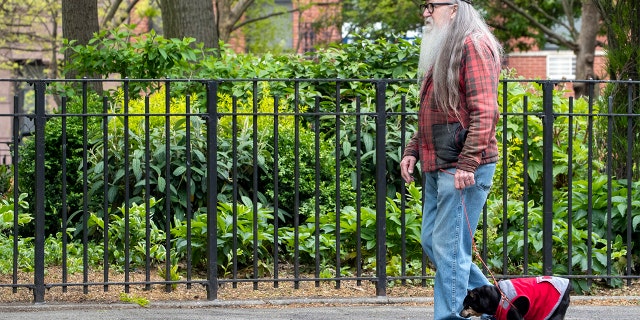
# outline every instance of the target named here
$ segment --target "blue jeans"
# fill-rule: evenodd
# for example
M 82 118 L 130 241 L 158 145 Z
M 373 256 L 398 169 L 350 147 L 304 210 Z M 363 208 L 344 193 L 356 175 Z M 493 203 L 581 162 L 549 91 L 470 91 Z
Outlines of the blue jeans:
M 421 235 L 421 241 L 422 247 L 435 265 L 436 271 L 434 290 L 434 319 L 438 320 L 451 319 L 464 319 L 459 316 L 467 290 L 490 283 L 478 267 L 472 261 L 472 240 L 484 205 L 491 186 L 496 164 L 492 163 L 479 166 L 475 173 L 475 184 L 462 190 L 454 189 L 454 177 L 455 169 L 442 170 L 424 173 L 424 184 L 423 215 Z

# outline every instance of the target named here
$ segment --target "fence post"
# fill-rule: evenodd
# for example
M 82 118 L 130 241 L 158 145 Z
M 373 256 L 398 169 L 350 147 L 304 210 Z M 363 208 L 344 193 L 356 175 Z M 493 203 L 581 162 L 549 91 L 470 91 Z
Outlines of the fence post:
M 387 188 L 386 177 L 387 170 L 386 167 L 386 89 L 387 83 L 384 80 L 376 82 L 376 242 L 377 246 L 376 259 L 376 272 L 377 276 L 376 293 L 377 296 L 386 296 L 387 281 L 386 266 L 386 191 Z
M 20 189 L 18 185 L 19 177 L 19 170 L 15 169 L 19 166 L 18 154 L 19 156 L 19 141 L 21 140 L 20 129 L 20 118 L 25 117 L 21 115 L 19 117 L 18 114 L 22 113 L 21 108 L 19 108 L 19 99 L 16 94 L 13 101 L 14 105 L 13 130 L 13 139 L 12 137 L 13 144 L 11 147 L 13 152 L 11 160 L 14 167 L 13 174 L 13 199 L 14 203 L 13 242 L 13 284 L 18 284 L 18 272 L 19 268 L 18 263 L 18 249 L 19 245 L 18 238 L 19 230 L 18 217 L 20 209 L 19 208 L 19 197 Z M 18 286 L 13 287 L 13 293 L 17 293 Z
M 543 275 L 551 275 L 553 272 L 553 254 L 552 256 L 553 234 L 553 125 L 555 118 L 553 111 L 553 92 L 555 83 L 550 81 L 546 81 L 542 83 L 543 95 L 543 112 L 542 116 L 543 128 Z
M 34 299 L 34 303 L 44 303 L 45 288 L 44 277 L 44 273 L 45 253 L 44 255 L 45 231 L 45 125 L 46 121 L 45 106 L 45 93 L 46 85 L 45 81 L 39 80 L 34 80 L 35 102 L 35 144 L 36 148 L 35 157 L 35 223 L 34 246 L 34 286 L 33 291 Z
M 207 113 L 206 117 L 207 129 L 207 245 L 207 300 L 216 300 L 218 288 L 217 269 L 217 176 L 217 128 L 218 124 L 217 109 L 217 99 L 218 81 L 208 81 L 206 84 L 206 97 Z

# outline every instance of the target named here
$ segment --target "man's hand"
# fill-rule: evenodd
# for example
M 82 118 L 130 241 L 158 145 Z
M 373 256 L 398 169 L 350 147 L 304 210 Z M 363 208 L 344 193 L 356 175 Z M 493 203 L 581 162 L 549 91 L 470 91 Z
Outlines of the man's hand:
M 459 169 L 457 169 L 455 174 L 454 177 L 454 185 L 456 189 L 460 190 L 475 184 L 474 173 L 472 172 L 466 171 Z
M 414 156 L 405 156 L 401 161 L 400 163 L 401 175 L 403 179 L 407 184 L 413 182 L 414 180 L 413 173 L 417 160 Z

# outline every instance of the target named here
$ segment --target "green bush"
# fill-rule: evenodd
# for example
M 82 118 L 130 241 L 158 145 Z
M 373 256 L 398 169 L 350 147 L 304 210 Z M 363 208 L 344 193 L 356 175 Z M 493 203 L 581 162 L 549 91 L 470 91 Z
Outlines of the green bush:
M 146 34 L 138 35 L 134 33 L 135 26 L 128 25 L 123 28 L 112 30 L 103 30 L 95 34 L 87 45 L 78 45 L 73 41 L 64 41 L 62 51 L 71 51 L 69 62 L 64 68 L 65 73 L 72 71 L 83 76 L 89 76 L 108 77 L 114 74 L 118 75 L 121 79 L 160 79 L 166 77 L 190 78 L 194 64 L 203 53 L 201 45 L 194 45 L 195 39 L 191 38 L 177 39 L 169 39 L 157 34 L 153 30 Z M 158 89 L 158 84 L 147 82 L 130 82 L 132 92 L 151 92 Z
M 66 204 L 68 215 L 68 225 L 79 223 L 84 202 L 83 171 L 83 160 L 85 153 L 83 148 L 85 133 L 101 132 L 100 125 L 101 119 L 97 117 L 87 117 L 87 126 L 83 125 L 83 118 L 78 116 L 66 116 L 66 125 L 63 129 L 63 118 L 59 112 L 49 118 L 46 123 L 44 140 L 45 176 L 44 184 L 45 190 L 45 231 L 47 235 L 53 235 L 60 231 L 62 224 L 61 208 L 63 207 L 61 195 L 62 191 L 62 172 L 63 160 L 66 156 Z M 19 161 L 16 165 L 18 172 L 18 190 L 27 194 L 29 199 L 35 199 L 35 166 L 36 148 L 34 136 L 24 137 L 19 149 Z M 87 110 L 83 110 L 83 102 L 80 96 L 68 100 L 67 107 L 67 114 L 80 114 L 84 112 L 92 114 L 96 114 L 102 110 L 100 99 L 95 95 L 89 95 L 87 103 Z M 30 202 L 29 212 L 35 212 L 35 202 Z M 63 146 L 66 146 L 66 155 L 63 155 Z M 66 141 L 63 141 L 63 132 L 66 133 Z M 91 199 L 86 199 L 90 205 Z
M 166 237 L 165 232 L 157 226 L 152 218 L 153 212 L 151 209 L 156 203 L 156 199 L 152 198 L 149 201 L 149 208 L 144 204 L 131 203 L 127 211 L 123 204 L 116 212 L 109 214 L 108 226 L 105 226 L 104 218 L 92 213 L 89 220 L 88 225 L 92 232 L 97 233 L 101 238 L 104 233 L 105 227 L 108 227 L 108 247 L 110 263 L 117 269 L 124 267 L 128 252 L 129 263 L 133 266 L 138 267 L 144 267 L 148 258 L 152 265 L 156 265 L 166 261 L 166 249 L 165 245 Z M 102 247 L 102 251 L 106 250 L 100 244 L 96 244 L 97 247 Z M 147 227 L 149 230 L 149 236 L 147 236 Z M 149 223 L 147 223 L 147 217 L 149 217 Z
M 159 200 L 153 209 L 156 213 L 153 218 L 157 224 L 164 224 L 167 220 L 166 215 L 160 214 L 165 212 L 168 204 L 171 209 L 171 215 L 180 220 L 184 218 L 189 200 L 194 211 L 205 205 L 206 183 L 206 133 L 203 119 L 197 116 L 189 116 L 188 121 L 191 144 L 191 162 L 187 164 L 186 151 L 186 138 L 187 116 L 178 114 L 186 114 L 186 97 L 170 100 L 169 132 L 165 126 L 165 91 L 161 90 L 149 96 L 149 113 L 155 115 L 147 117 L 139 115 L 146 113 L 145 98 L 133 99 L 128 102 L 128 110 L 124 111 L 124 103 L 120 95 L 116 94 L 117 99 L 110 113 L 107 132 L 108 136 L 107 145 L 102 144 L 102 131 L 96 132 L 88 158 L 89 168 L 89 182 L 92 194 L 101 196 L 106 182 L 108 190 L 108 202 L 113 205 L 121 204 L 128 195 L 130 202 L 140 203 L 146 198 L 153 197 Z M 186 175 L 187 165 L 192 172 L 188 195 Z M 150 194 L 146 194 L 147 182 L 150 187 Z M 128 185 L 130 194 L 125 195 L 125 189 Z M 105 146 L 109 157 L 105 160 Z M 125 171 L 125 164 L 129 164 L 129 171 Z M 196 98 L 192 109 L 199 103 Z M 108 179 L 103 178 L 107 169 Z M 150 135 L 147 142 L 146 129 Z M 170 153 L 167 158 L 167 143 Z M 104 210 L 95 210 L 99 215 Z M 124 132 L 125 123 L 129 130 Z M 147 172 L 147 159 L 150 168 Z M 126 156 L 124 150 L 130 152 Z M 167 185 L 169 192 L 167 200 Z
M 65 50 L 73 50 L 73 59 L 67 70 L 106 76 L 114 73 L 134 79 L 155 79 L 159 77 L 201 79 L 259 78 L 346 79 L 404 79 L 408 81 L 391 83 L 387 88 L 388 112 L 400 112 L 401 95 L 407 95 L 405 102 L 408 111 L 416 109 L 417 84 L 409 79 L 414 78 L 418 47 L 412 43 L 401 39 L 391 42 L 383 39 L 375 40 L 356 38 L 353 44 L 323 49 L 309 56 L 287 55 L 274 56 L 269 54 L 258 56 L 236 54 L 226 44 L 215 54 L 190 47 L 192 39 L 177 40 L 164 38 L 154 34 L 135 36 L 129 28 L 100 33 L 86 46 L 77 46 L 73 43 L 65 43 Z M 314 118 L 307 113 L 313 111 L 316 97 L 320 97 L 320 112 L 335 111 L 335 82 L 317 81 L 299 81 L 299 96 L 293 96 L 292 82 L 271 81 L 266 92 L 259 89 L 259 101 L 266 101 L 278 96 L 288 112 L 294 112 L 292 105 L 300 105 L 300 128 L 310 127 Z M 355 186 L 354 168 L 355 128 L 355 117 L 344 116 L 339 120 L 343 131 L 336 141 L 343 149 L 338 157 L 342 167 L 341 178 L 347 185 Z M 340 88 L 342 112 L 349 113 L 354 111 L 356 97 L 361 98 L 363 114 L 374 110 L 375 85 L 365 82 L 352 82 Z M 373 148 L 375 123 L 372 117 L 363 116 L 362 174 L 363 184 L 372 184 L 376 166 Z M 401 183 L 399 177 L 400 137 L 400 122 L 390 118 L 388 122 L 388 151 L 392 154 L 387 167 L 393 180 L 387 194 L 392 197 Z M 250 107 L 252 82 L 221 82 L 218 94 L 236 97 Z M 313 168 L 309 155 L 312 151 L 312 131 L 301 129 L 300 136 L 301 175 L 308 178 Z M 287 127 L 280 135 L 282 155 L 281 159 L 283 172 L 292 172 L 293 161 L 291 128 Z M 172 83 L 172 96 L 180 96 L 193 93 L 194 100 L 203 100 L 205 87 L 196 80 L 192 83 Z M 287 212 L 291 211 L 291 187 L 294 181 L 286 176 L 282 178 L 283 206 Z M 322 148 L 333 139 L 335 123 L 320 121 Z M 313 187 L 310 183 L 311 179 L 301 179 L 301 208 L 309 208 L 305 200 Z M 220 182 L 224 184 L 224 176 L 229 169 L 228 150 L 220 154 Z M 268 153 L 269 149 L 260 149 L 268 151 L 259 155 L 260 177 L 271 177 L 271 166 L 261 160 Z M 160 90 L 160 85 L 128 83 L 132 92 Z M 322 177 L 323 200 L 329 201 L 335 184 Z M 241 148 L 250 148 L 247 136 L 241 137 L 239 160 L 252 155 Z M 183 208 L 185 197 L 175 196 L 179 191 L 171 182 L 173 196 L 180 205 L 174 204 L 177 208 Z M 260 138 L 260 148 L 272 148 L 265 140 L 273 137 L 269 135 Z M 323 150 L 322 167 L 331 166 L 331 160 Z M 374 195 L 366 189 L 363 195 L 364 202 L 372 202 Z M 245 185 L 240 178 L 241 193 L 247 195 L 251 185 Z M 112 96 L 112 103 L 122 105 L 121 94 Z M 114 195 L 122 192 L 110 191 L 110 202 L 118 203 Z M 228 141 L 220 141 L 221 149 L 232 147 Z M 100 174 L 100 165 L 93 159 L 95 174 Z M 194 104 L 193 112 L 201 111 L 201 104 Z M 132 95 L 132 101 L 140 105 L 142 100 Z M 137 166 L 137 152 L 132 161 L 132 168 Z M 184 172 L 179 164 L 171 172 Z M 100 188 L 99 182 L 92 186 L 94 192 Z M 330 171 L 321 170 L 323 175 L 331 176 Z M 354 198 L 350 193 L 345 193 L 345 199 Z M 155 171 L 162 172 L 162 166 L 155 166 Z M 135 200 L 139 193 L 136 188 L 133 195 Z M 131 140 L 141 141 L 139 134 Z M 182 217 L 182 211 L 178 209 L 177 216 Z M 195 202 L 194 211 L 201 204 Z M 96 148 L 92 154 L 100 154 Z M 230 102 L 224 110 L 229 110 Z M 261 199 L 271 202 L 261 195 Z M 248 172 L 241 170 L 240 175 Z M 184 132 L 176 128 L 175 132 Z M 180 158 L 174 160 L 183 163 Z
M 302 216 L 311 214 L 306 204 L 314 201 L 316 166 L 315 152 L 316 142 L 320 151 L 319 161 L 319 179 L 321 187 L 321 198 L 323 205 L 335 204 L 335 162 L 334 147 L 324 133 L 319 133 L 316 141 L 316 134 L 309 127 L 305 126 L 299 115 L 310 111 L 302 107 L 296 116 L 292 107 L 286 104 L 279 104 L 277 129 L 275 125 L 274 102 L 270 95 L 266 84 L 262 89 L 257 109 L 258 115 L 255 119 L 258 132 L 254 132 L 254 117 L 245 115 L 253 112 L 252 100 L 254 95 L 249 91 L 242 99 L 236 101 L 236 112 L 242 115 L 235 117 L 237 129 L 233 131 L 232 101 L 230 96 L 222 93 L 219 98 L 219 111 L 223 114 L 219 121 L 218 165 L 224 170 L 220 182 L 223 186 L 221 198 L 227 201 L 231 200 L 231 190 L 234 182 L 238 184 L 240 195 L 251 197 L 254 162 L 259 166 L 259 192 L 261 201 L 266 205 L 273 205 L 275 185 L 273 178 L 276 165 L 278 169 L 278 194 L 279 214 L 284 214 L 283 219 L 294 214 L 295 186 L 298 186 L 298 199 L 302 208 Z M 238 176 L 236 180 L 232 179 L 233 159 L 233 143 L 236 144 Z M 256 140 L 258 160 L 253 159 L 254 137 Z M 297 164 L 300 178 L 296 181 L 295 172 Z M 287 218 L 284 222 L 291 224 L 291 219 Z M 276 164 L 274 155 L 278 156 Z M 296 142 L 296 126 L 298 135 Z
M 554 121 L 553 164 L 554 205 L 553 246 L 554 274 L 586 274 L 588 262 L 592 262 L 593 274 L 603 275 L 608 273 L 606 259 L 610 247 L 613 266 L 612 272 L 619 274 L 626 272 L 626 254 L 628 249 L 625 241 L 627 230 L 626 180 L 611 179 L 611 199 L 608 193 L 606 163 L 602 157 L 590 157 L 585 145 L 589 138 L 589 118 L 587 101 L 583 99 L 574 100 L 572 121 L 573 135 L 569 136 L 569 117 L 563 114 L 569 113 L 569 101 L 564 90 L 556 89 L 553 96 L 554 112 L 560 115 Z M 498 164 L 493 188 L 488 200 L 489 219 L 486 223 L 488 239 L 488 251 L 492 253 L 488 263 L 495 270 L 506 268 L 510 274 L 520 274 L 527 268 L 530 274 L 542 274 L 542 168 L 542 123 L 538 115 L 542 110 L 542 92 L 539 84 L 508 82 L 508 121 L 505 132 L 502 121 L 498 126 L 498 140 L 500 149 L 507 148 L 507 157 Z M 640 202 L 632 201 L 633 232 L 640 223 Z M 507 230 L 503 229 L 503 187 L 507 198 Z M 523 172 L 524 154 L 523 144 L 526 140 L 529 148 L 527 173 Z M 508 266 L 503 266 L 503 236 L 507 239 Z M 566 249 L 571 239 L 574 249 L 570 267 Z M 507 186 L 502 185 L 503 161 L 507 161 Z M 525 175 L 528 179 L 529 190 L 526 204 L 523 186 Z M 573 281 L 579 290 L 587 290 L 586 282 Z M 571 221 L 568 221 L 568 196 L 572 199 Z M 612 225 L 607 225 L 608 218 L 607 207 L 610 200 Z M 569 141 L 573 141 L 572 159 L 568 158 Z M 528 246 L 523 249 L 525 241 L 525 220 L 527 224 Z M 524 120 L 526 116 L 528 135 L 523 137 Z M 523 265 L 525 249 L 528 254 L 529 266 Z M 593 243 L 591 256 L 587 250 L 587 242 Z M 604 132 L 594 130 L 594 141 Z M 508 145 L 502 145 L 503 134 L 507 134 Z M 529 105 L 525 111 L 523 102 L 526 95 Z M 612 238 L 607 239 L 607 230 L 611 226 Z M 592 179 L 589 183 L 589 163 L 592 167 Z M 568 195 L 569 181 L 571 181 L 572 195 Z M 572 223 L 572 235 L 568 231 L 568 223 Z M 478 234 L 476 241 L 482 244 L 482 236 Z M 593 195 L 591 204 L 588 196 L 590 189 Z M 621 281 L 610 283 L 615 286 L 622 285 Z M 569 178 L 569 165 L 573 170 Z M 591 209 L 591 217 L 586 216 Z M 637 197 L 634 190 L 633 200 Z M 504 102 L 501 95 L 499 102 Z M 588 224 L 590 218 L 593 224 Z
M 376 118 L 368 114 L 375 110 L 376 88 L 368 79 L 402 79 L 386 87 L 387 115 L 386 129 L 388 275 L 400 275 L 402 262 L 408 262 L 407 274 L 420 274 L 422 254 L 419 242 L 420 187 L 409 186 L 408 207 L 402 217 L 398 193 L 403 182 L 399 179 L 399 163 L 402 153 L 402 116 L 407 117 L 407 138 L 416 131 L 416 118 L 409 114 L 417 110 L 418 85 L 412 80 L 415 76 L 419 46 L 405 41 L 355 39 L 354 43 L 320 50 L 309 56 L 273 55 L 256 56 L 237 54 L 224 45 L 216 55 L 190 46 L 192 40 L 174 41 L 157 36 L 134 38 L 129 31 L 99 35 L 88 47 L 68 47 L 75 52 L 73 68 L 106 76 L 113 73 L 134 78 L 198 79 L 170 84 L 172 97 L 192 96 L 192 113 L 203 112 L 205 92 L 202 79 L 367 79 L 361 82 L 299 81 L 297 96 L 292 81 L 220 81 L 218 91 L 218 238 L 220 267 L 227 276 L 235 256 L 242 267 L 251 266 L 255 243 L 261 272 L 267 272 L 275 245 L 287 260 L 292 260 L 294 250 L 299 249 L 301 263 L 312 263 L 318 253 L 322 265 L 329 267 L 336 256 L 336 219 L 340 219 L 340 257 L 345 264 L 342 273 L 349 273 L 360 264 L 366 271 L 375 270 L 375 187 L 375 142 Z M 142 211 L 136 204 L 153 197 L 158 203 L 148 209 L 156 226 L 170 221 L 175 251 L 174 260 L 186 258 L 187 205 L 191 206 L 191 257 L 197 266 L 203 266 L 206 250 L 206 126 L 200 114 L 185 118 L 185 100 L 170 99 L 170 123 L 165 125 L 165 116 L 150 116 L 148 126 L 138 114 L 145 112 L 143 98 L 131 94 L 125 111 L 122 90 L 110 93 L 109 140 L 102 146 L 100 117 L 89 118 L 89 177 L 91 192 L 92 228 L 98 225 L 104 211 L 122 223 L 124 198 L 129 198 L 132 213 Z M 565 90 L 554 90 L 554 112 L 560 115 L 554 121 L 553 163 L 554 205 L 554 272 L 582 274 L 591 261 L 596 274 L 605 274 L 606 255 L 611 249 L 615 272 L 624 272 L 626 248 L 626 181 L 614 179 L 608 191 L 604 159 L 600 155 L 590 159 L 583 146 L 588 139 L 589 116 L 573 116 L 573 134 L 569 137 L 568 101 Z M 542 122 L 540 118 L 542 95 L 539 83 L 507 83 L 507 124 L 499 123 L 497 132 L 501 150 L 507 149 L 507 156 L 498 164 L 494 186 L 488 200 L 489 218 L 486 222 L 490 268 L 504 268 L 513 274 L 541 272 L 542 218 Z M 53 201 L 59 193 L 60 125 L 53 116 L 47 124 L 47 201 Z M 167 87 L 157 84 L 130 84 L 130 93 L 149 92 L 150 112 L 164 114 Z M 20 189 L 33 190 L 33 141 L 29 139 L 21 149 Z M 67 129 L 73 160 L 67 168 L 80 168 L 83 127 L 73 120 Z M 77 213 L 82 203 L 80 169 L 68 180 L 71 212 Z M 318 201 L 315 192 L 315 147 L 321 150 Z M 104 170 L 108 170 L 108 198 L 111 208 L 101 208 Z M 113 224 L 113 248 L 122 248 L 121 224 Z M 640 223 L 639 203 L 632 201 L 632 233 Z M 238 211 L 237 251 L 233 252 L 233 208 Z M 572 112 L 587 114 L 588 102 L 577 98 Z M 59 236 L 60 220 L 49 219 L 48 234 Z M 186 124 L 190 124 L 192 161 L 187 162 Z M 275 184 L 272 177 L 278 165 L 278 212 L 274 212 Z M 507 238 L 508 266 L 502 266 L 502 236 Z M 612 238 L 606 239 L 609 200 L 611 202 Z M 361 178 L 361 210 L 357 213 L 356 180 Z M 233 100 L 237 101 L 237 130 L 231 127 Z M 356 227 L 359 217 L 363 248 L 356 248 Z M 258 198 L 257 229 L 253 230 L 254 218 L 252 196 Z M 236 142 L 238 176 L 233 179 L 233 147 Z M 401 256 L 401 233 L 406 232 L 407 256 Z M 233 204 L 232 184 L 239 186 L 240 203 Z M 575 244 L 570 266 L 566 250 L 569 239 Z M 278 100 L 277 163 L 276 155 L 275 96 Z M 254 133 L 253 102 L 258 101 L 257 129 Z M 568 221 L 567 197 L 573 198 L 572 221 Z M 507 185 L 502 185 L 503 161 L 507 162 Z M 254 165 L 258 165 L 258 189 L 253 188 Z M 129 124 L 129 145 L 125 145 L 124 120 Z M 275 219 L 279 219 L 278 244 L 274 243 Z M 296 184 L 299 188 L 299 212 L 294 206 Z M 590 183 L 593 188 L 593 204 L 586 201 Z M 526 239 L 530 265 L 523 266 Z M 354 113 L 358 105 L 362 114 L 359 128 Z M 573 159 L 568 159 L 568 141 L 573 141 Z M 150 171 L 145 171 L 146 150 L 150 156 Z M 293 172 L 298 163 L 301 177 L 296 182 Z M 124 256 L 111 253 L 115 263 L 121 263 Z M 192 175 L 187 193 L 186 174 L 189 168 Z M 506 192 L 507 212 L 503 212 L 503 188 Z M 586 249 L 586 242 L 595 244 L 591 256 Z M 138 249 L 132 259 L 138 264 L 142 258 Z M 337 183 L 340 190 L 340 206 L 336 208 Z M 50 214 L 60 203 L 47 203 Z M 596 127 L 596 138 L 605 134 L 602 127 Z M 356 144 L 361 143 L 360 158 L 355 157 Z M 358 250 L 363 251 L 362 261 L 354 261 Z M 317 118 L 316 112 L 339 112 Z M 634 182 L 633 200 L 637 198 L 638 182 Z M 301 229 L 291 229 L 296 216 Z M 573 181 L 573 195 L 568 195 L 569 181 Z M 529 183 L 528 193 L 524 195 L 525 176 Z M 362 172 L 358 178 L 355 169 L 358 161 Z M 157 232 L 157 245 L 166 236 Z M 166 257 L 161 254 L 153 257 L 157 263 Z M 526 237 L 523 231 L 525 220 L 529 229 Z M 147 181 L 152 188 L 149 194 L 145 191 Z M 128 159 L 124 157 L 125 146 L 130 151 Z M 130 194 L 124 195 L 124 186 L 129 186 Z M 513 74 L 506 72 L 501 77 L 512 78 Z M 523 132 L 525 118 L 529 133 Z M 574 227 L 571 235 L 568 231 L 569 222 Z M 525 142 L 530 152 L 523 154 Z M 147 151 L 146 129 L 150 139 Z M 568 165 L 574 169 L 569 178 Z M 401 229 L 403 217 L 407 230 Z M 170 217 L 164 214 L 170 205 Z M 330 270 L 320 276 L 332 276 Z M 480 232 L 476 241 L 482 245 Z M 167 158 L 167 141 L 171 154 Z M 507 145 L 501 145 L 506 134 Z M 253 239 L 254 230 L 260 239 Z M 526 172 L 523 163 L 528 160 Z
M 0 198 L 12 197 L 13 185 L 13 165 L 0 165 Z
M 15 211 L 15 207 L 12 196 L 5 199 L 0 199 L 0 273 L 8 273 L 13 272 L 14 225 Z M 20 249 L 20 254 L 18 258 L 18 268 L 29 270 L 33 270 L 33 251 L 23 250 L 31 245 L 33 237 L 18 237 L 18 245 Z M 32 214 L 28 213 L 29 204 L 26 200 L 29 194 L 24 193 L 19 195 L 17 223 L 19 228 L 23 227 L 33 220 Z
M 10 234 L 14 227 L 14 221 L 15 215 L 13 197 L 5 199 L 0 199 L 0 233 L 6 235 Z M 17 222 L 19 226 L 23 226 L 33 220 L 32 214 L 23 212 L 18 212 Z M 29 207 L 29 203 L 25 200 L 29 195 L 25 193 L 21 193 L 18 198 L 18 209 L 26 212 Z
M 254 244 L 260 266 L 265 266 L 273 259 L 272 255 L 274 242 L 274 228 L 273 221 L 274 217 L 272 209 L 258 204 L 258 210 L 254 215 L 253 206 L 250 199 L 242 197 L 243 204 L 235 204 L 223 202 L 218 202 L 217 225 L 218 264 L 223 276 L 230 276 L 232 264 L 236 260 L 238 269 L 251 266 L 254 261 Z M 204 267 L 206 262 L 207 238 L 207 218 L 206 209 L 196 212 L 190 223 L 191 231 L 191 247 L 187 247 L 187 221 L 176 222 L 176 226 L 171 229 L 177 257 L 184 261 L 188 251 L 193 262 L 196 267 Z M 258 234 L 258 239 L 254 238 L 254 232 Z M 232 228 L 237 225 L 236 231 Z

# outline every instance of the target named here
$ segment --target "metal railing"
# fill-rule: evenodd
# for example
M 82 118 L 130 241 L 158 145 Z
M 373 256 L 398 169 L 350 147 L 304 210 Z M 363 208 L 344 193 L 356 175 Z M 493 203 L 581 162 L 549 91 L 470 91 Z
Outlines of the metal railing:
M 334 281 L 339 288 L 341 280 L 375 281 L 376 295 L 385 297 L 388 281 L 417 281 L 425 286 L 434 273 L 415 238 L 415 221 L 420 219 L 418 188 L 400 182 L 398 163 L 406 140 L 415 128 L 416 81 L 336 79 L 88 80 L 72 81 L 43 80 L 0 80 L 0 85 L 18 81 L 27 81 L 34 86 L 34 111 L 0 114 L 2 125 L 13 125 L 12 170 L 0 178 L 11 183 L 10 194 L 3 194 L 4 206 L 11 208 L 14 221 L 0 228 L 0 241 L 12 244 L 12 283 L 0 283 L 0 287 L 33 289 L 33 302 L 44 302 L 47 287 L 82 286 L 85 293 L 93 286 L 123 285 L 127 293 L 131 285 L 164 284 L 167 291 L 174 285 L 205 285 L 209 301 L 216 299 L 220 283 L 261 282 L 293 282 L 296 288 L 302 281 Z M 554 81 L 504 80 L 500 82 L 501 121 L 498 128 L 502 157 L 495 183 L 477 235 L 483 260 L 502 278 L 540 273 L 565 275 L 579 281 L 636 279 L 633 247 L 640 211 L 634 192 L 639 183 L 635 141 L 638 137 L 638 81 L 585 81 L 591 95 L 576 100 L 557 88 L 568 82 Z M 62 249 L 59 259 L 63 273 L 61 283 L 46 283 L 46 239 L 58 234 Z M 19 239 L 33 237 L 33 282 L 23 283 L 18 280 Z M 74 243 L 81 246 L 83 283 L 70 283 L 67 279 L 71 267 L 66 248 Z M 621 105 L 613 98 L 599 99 L 605 85 L 624 90 L 625 112 L 613 111 Z M 24 139 L 15 126 L 23 116 L 35 122 L 35 133 Z M 120 88 L 97 97 L 89 90 L 96 82 Z M 63 96 L 55 91 L 62 84 L 80 87 L 75 95 Z M 164 281 L 151 281 L 149 270 L 164 265 Z M 281 262 L 291 263 L 293 277 L 281 277 L 278 272 Z M 89 282 L 88 271 L 102 268 L 104 281 Z M 145 269 L 145 281 L 131 281 L 132 268 Z M 124 282 L 110 282 L 109 271 L 116 269 L 124 273 Z M 399 272 L 386 271 L 392 256 L 400 258 Z M 176 263 L 181 262 L 186 280 L 175 280 Z M 272 266 L 272 278 L 259 273 L 263 263 Z M 91 257 L 91 245 L 103 248 L 102 257 Z M 239 266 L 250 268 L 251 274 L 241 278 Z M 520 241 L 520 248 L 514 256 L 513 241 Z M 418 258 L 422 266 L 411 266 L 408 261 Z M 194 277 L 195 271 L 205 271 L 205 278 Z M 21 214 L 30 215 L 34 221 L 22 220 Z M 619 140 L 625 148 L 612 149 Z M 328 275 L 322 272 L 329 265 L 333 271 Z M 616 121 L 624 121 L 624 132 Z

